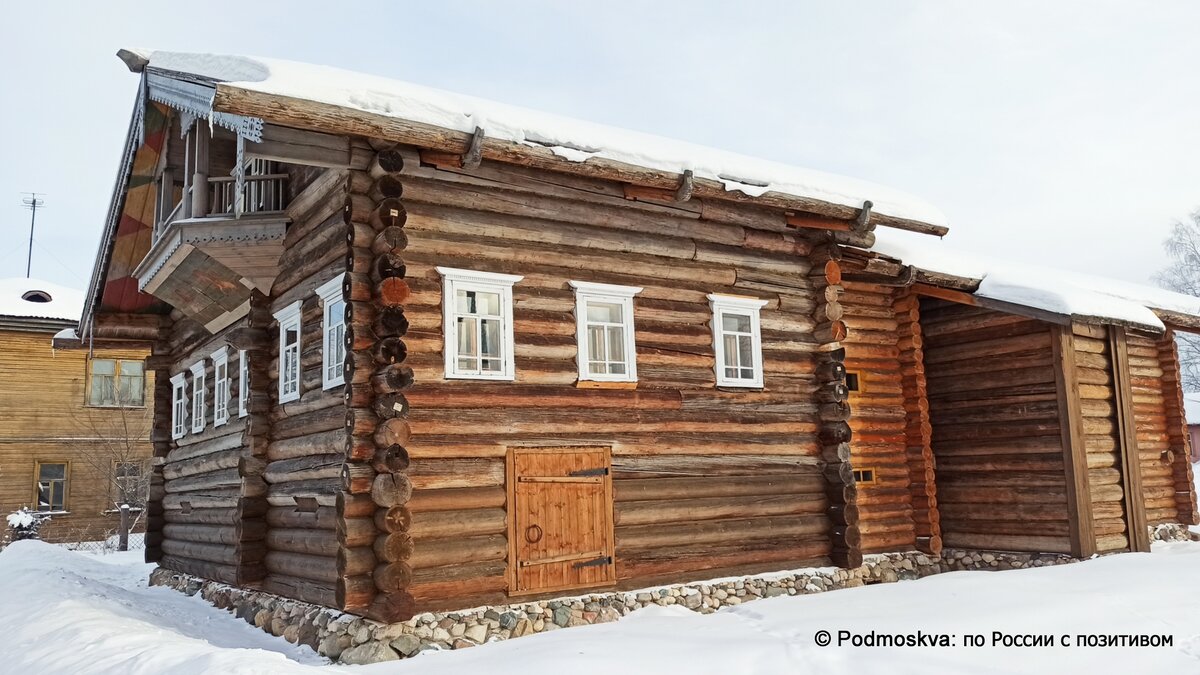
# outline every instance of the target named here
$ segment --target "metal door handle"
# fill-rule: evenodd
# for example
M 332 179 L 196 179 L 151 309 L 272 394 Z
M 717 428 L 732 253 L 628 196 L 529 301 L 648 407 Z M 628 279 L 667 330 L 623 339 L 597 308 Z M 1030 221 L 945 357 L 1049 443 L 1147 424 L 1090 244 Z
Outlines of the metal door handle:
M 544 533 L 541 527 L 537 525 L 531 525 L 525 529 L 525 539 L 530 543 L 536 543 L 542 539 Z

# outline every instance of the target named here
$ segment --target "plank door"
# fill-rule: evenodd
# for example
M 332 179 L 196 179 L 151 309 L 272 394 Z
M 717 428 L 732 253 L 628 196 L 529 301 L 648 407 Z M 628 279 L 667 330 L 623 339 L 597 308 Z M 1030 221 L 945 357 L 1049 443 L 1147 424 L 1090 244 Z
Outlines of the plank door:
M 510 448 L 509 465 L 510 511 L 510 593 L 525 594 L 607 585 L 615 582 L 612 491 L 610 464 L 611 456 L 609 447 L 557 447 L 553 448 Z

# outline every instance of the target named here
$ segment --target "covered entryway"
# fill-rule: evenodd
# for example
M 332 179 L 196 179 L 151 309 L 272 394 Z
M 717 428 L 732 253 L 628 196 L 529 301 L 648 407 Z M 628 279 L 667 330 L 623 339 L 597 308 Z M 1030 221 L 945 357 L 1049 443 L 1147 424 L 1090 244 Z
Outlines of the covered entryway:
M 1129 500 L 1128 494 L 1140 495 L 1138 458 L 1123 331 L 1117 328 L 1045 320 L 927 297 L 921 301 L 920 320 L 924 345 L 924 363 L 941 532 L 946 547 L 1091 555 L 1095 551 L 1145 550 L 1148 545 L 1140 499 Z
M 511 594 L 529 594 L 607 585 L 615 582 L 612 491 L 610 466 L 611 456 L 609 447 L 510 447 L 508 468 L 510 540 L 509 578 Z

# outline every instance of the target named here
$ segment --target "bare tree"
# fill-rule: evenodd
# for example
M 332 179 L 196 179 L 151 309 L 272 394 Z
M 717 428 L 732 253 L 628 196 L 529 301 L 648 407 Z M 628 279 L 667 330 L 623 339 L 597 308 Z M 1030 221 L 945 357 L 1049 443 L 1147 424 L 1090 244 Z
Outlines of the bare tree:
M 1177 221 L 1172 228 L 1171 235 L 1163 245 L 1171 260 L 1169 266 L 1155 275 L 1155 280 L 1165 288 L 1200 298 L 1200 210 L 1192 213 L 1186 221 Z M 1200 391 L 1200 335 L 1178 332 L 1176 336 L 1181 364 L 1182 383 L 1186 391 Z
M 102 486 L 108 492 L 112 510 L 119 510 L 122 504 L 127 504 L 140 515 L 148 499 L 150 480 L 149 441 L 152 424 L 152 410 L 148 407 L 117 406 L 102 408 L 90 408 L 78 419 L 83 432 L 90 440 L 89 446 L 78 458 L 91 474 L 96 486 Z

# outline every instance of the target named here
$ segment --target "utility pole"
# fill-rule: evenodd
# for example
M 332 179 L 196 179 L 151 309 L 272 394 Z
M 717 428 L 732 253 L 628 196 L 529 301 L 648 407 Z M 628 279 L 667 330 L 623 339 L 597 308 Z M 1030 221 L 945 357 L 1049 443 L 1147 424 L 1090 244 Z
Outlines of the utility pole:
M 28 248 L 26 278 L 30 278 L 31 274 L 31 262 L 34 231 L 37 210 L 45 205 L 44 200 L 38 198 L 40 193 L 29 192 L 22 194 L 30 195 L 22 199 L 24 207 L 31 211 L 31 222 Z

